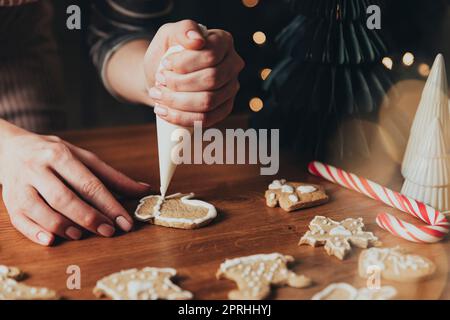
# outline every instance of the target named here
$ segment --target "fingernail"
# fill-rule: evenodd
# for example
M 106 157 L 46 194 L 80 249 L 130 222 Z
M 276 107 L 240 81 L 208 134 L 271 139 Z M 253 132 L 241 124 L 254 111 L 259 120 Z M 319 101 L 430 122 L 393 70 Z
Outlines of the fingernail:
M 116 218 L 116 222 L 119 227 L 124 231 L 128 232 L 129 231 L 132 229 L 132 224 L 122 216 L 120 216 Z
M 47 234 L 43 232 L 39 232 L 37 235 L 37 240 L 38 238 L 39 242 L 45 245 L 46 245 L 50 244 L 51 240 L 51 237 Z
M 166 85 L 166 80 L 165 76 L 161 73 L 157 73 L 155 77 L 156 77 L 156 81 L 160 84 L 162 85 Z
M 114 235 L 115 231 L 114 227 L 111 226 L 107 224 L 102 224 L 98 227 L 97 231 L 99 234 L 105 237 L 110 237 Z
M 149 95 L 151 98 L 158 99 L 158 100 L 161 99 L 162 95 L 161 91 L 158 89 L 154 87 L 152 87 L 149 91 Z
M 147 183 L 143 182 L 138 182 L 138 183 L 147 187 L 151 187 L 151 185 Z
M 186 33 L 186 34 L 189 39 L 194 40 L 202 40 L 204 39 L 202 35 L 196 31 L 192 30 L 191 30 Z
M 166 116 L 168 115 L 168 111 L 167 108 L 166 108 L 159 106 L 155 106 L 154 109 L 154 113 L 160 116 Z
M 74 240 L 78 240 L 80 239 L 82 235 L 81 231 L 71 226 L 66 229 L 65 234 L 70 238 Z
M 172 65 L 170 61 L 171 60 L 166 59 L 165 58 L 162 62 L 163 67 L 167 70 L 171 70 L 172 69 Z

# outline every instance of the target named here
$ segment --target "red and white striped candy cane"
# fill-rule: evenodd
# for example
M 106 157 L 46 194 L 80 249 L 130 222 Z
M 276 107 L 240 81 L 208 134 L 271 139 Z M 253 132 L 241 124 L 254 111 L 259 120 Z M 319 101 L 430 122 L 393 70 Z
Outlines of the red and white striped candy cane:
M 321 177 L 327 180 L 363 194 L 371 198 L 382 202 L 392 207 L 407 213 L 423 221 L 427 225 L 417 226 L 403 221 L 387 213 L 381 213 L 376 217 L 376 221 L 379 226 L 392 234 L 410 241 L 420 243 L 434 243 L 443 239 L 450 229 L 450 225 L 444 214 L 433 208 L 425 204 L 382 186 L 374 182 L 345 171 L 341 169 L 315 161 L 308 164 L 308 169 L 311 174 Z

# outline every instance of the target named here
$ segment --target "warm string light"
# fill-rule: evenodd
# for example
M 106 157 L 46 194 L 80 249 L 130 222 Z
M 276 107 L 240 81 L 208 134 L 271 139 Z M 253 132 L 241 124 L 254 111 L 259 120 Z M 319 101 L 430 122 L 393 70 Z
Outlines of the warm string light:
M 249 106 L 252 111 L 257 112 L 258 112 L 263 108 L 264 104 L 261 98 L 257 97 L 253 97 L 249 102 Z
M 267 38 L 264 32 L 260 31 L 258 31 L 253 34 L 253 40 L 256 44 L 261 45 L 262 45 L 266 42 Z
M 260 0 L 242 0 L 243 5 L 249 8 L 252 8 L 258 5 L 259 1 Z
M 414 64 L 415 59 L 414 55 L 410 52 L 406 52 L 403 56 L 402 61 L 405 66 L 410 66 Z
M 392 70 L 393 66 L 393 60 L 389 57 L 384 57 L 382 60 L 383 65 L 384 65 L 387 69 Z
M 425 77 L 429 76 L 430 72 L 430 67 L 429 65 L 425 63 L 421 63 L 418 67 L 418 72 L 421 76 Z
M 260 75 L 260 76 L 262 80 L 266 80 L 270 74 L 272 70 L 269 68 L 265 68 L 261 70 Z

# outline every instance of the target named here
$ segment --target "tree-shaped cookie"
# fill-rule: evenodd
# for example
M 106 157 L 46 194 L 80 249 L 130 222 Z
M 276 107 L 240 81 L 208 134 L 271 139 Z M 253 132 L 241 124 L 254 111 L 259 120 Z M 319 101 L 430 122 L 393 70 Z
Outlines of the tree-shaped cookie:
M 298 275 L 288 269 L 287 264 L 295 259 L 291 256 L 276 253 L 270 254 L 261 254 L 243 257 L 227 260 L 222 263 L 217 273 L 217 279 L 225 278 L 236 282 L 238 289 L 228 293 L 229 299 L 236 300 L 260 300 L 265 298 L 270 294 L 271 286 L 290 286 L 296 288 L 303 288 L 308 286 L 312 283 L 310 279 L 302 275 Z
M 0 265 L 0 300 L 51 300 L 58 299 L 56 292 L 47 288 L 29 286 L 25 284 L 21 283 L 17 281 L 23 277 L 23 273 L 17 268 Z
M 275 207 L 278 205 L 284 210 L 289 212 L 296 210 L 320 205 L 327 202 L 329 199 L 323 187 L 319 185 L 296 182 L 288 182 L 284 179 L 279 180 L 274 180 L 268 187 L 268 189 L 265 193 L 266 205 L 270 207 Z
M 376 269 L 384 279 L 402 282 L 416 282 L 428 278 L 435 272 L 436 268 L 434 263 L 428 259 L 419 255 L 410 254 L 400 247 L 395 247 L 393 248 L 371 248 L 363 251 L 359 258 L 359 273 L 361 277 L 367 278 Z
M 106 296 L 114 300 L 155 300 L 159 299 L 168 300 L 179 300 L 192 299 L 192 293 L 184 290 L 172 283 L 171 278 L 176 275 L 176 270 L 172 268 L 157 268 L 147 267 L 140 270 L 136 269 L 129 269 L 112 274 L 103 278 L 98 281 L 93 291 L 95 295 L 99 297 Z
M 206 202 L 193 199 L 194 194 L 184 194 L 179 193 L 164 197 L 156 195 L 148 196 L 140 200 L 140 203 L 135 212 L 136 219 L 158 225 L 168 227 L 184 229 L 195 229 L 206 225 L 212 221 L 217 216 L 217 212 L 214 206 Z
M 364 224 L 362 218 L 348 218 L 340 222 L 321 216 L 317 216 L 310 222 L 309 227 L 310 231 L 307 231 L 300 240 L 299 245 L 308 244 L 314 247 L 320 245 L 324 245 L 325 250 L 329 255 L 333 255 L 342 260 L 344 259 L 351 250 L 351 244 L 361 248 L 366 248 L 372 245 L 378 245 L 378 238 L 371 232 L 364 231 Z

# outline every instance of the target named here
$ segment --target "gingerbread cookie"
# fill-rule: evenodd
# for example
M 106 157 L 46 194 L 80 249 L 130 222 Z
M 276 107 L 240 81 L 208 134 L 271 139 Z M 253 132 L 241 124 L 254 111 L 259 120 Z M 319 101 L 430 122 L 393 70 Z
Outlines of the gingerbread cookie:
M 358 289 L 346 283 L 335 283 L 328 286 L 324 289 L 312 297 L 312 300 L 389 300 L 393 298 L 397 295 L 397 291 L 394 287 L 388 286 L 384 286 L 378 289 L 374 289 L 364 288 Z
M 303 288 L 308 286 L 312 283 L 310 279 L 302 275 L 298 275 L 292 271 L 288 270 L 287 263 L 294 261 L 294 257 L 275 253 L 270 254 L 261 254 L 227 260 L 221 264 L 219 269 L 216 275 L 218 279 L 225 278 L 236 282 L 238 289 L 229 292 L 228 299 L 237 300 L 244 300 L 248 299 L 255 300 L 260 300 L 265 298 L 270 294 L 271 285 L 278 286 L 283 286 L 287 285 L 296 288 Z
M 314 247 L 320 245 L 324 245 L 325 250 L 329 255 L 333 255 L 342 260 L 351 250 L 351 244 L 361 248 L 366 248 L 372 245 L 379 245 L 378 238 L 371 232 L 363 231 L 364 225 L 362 218 L 352 219 L 354 218 L 348 218 L 340 222 L 321 216 L 317 216 L 309 223 L 309 229 L 300 240 L 299 245 L 308 244 Z
M 23 278 L 23 273 L 17 268 L 13 267 L 9 267 L 1 265 L 0 268 L 0 300 L 54 300 L 59 298 L 55 291 L 45 288 L 29 286 L 18 282 L 17 280 Z
M 365 278 L 369 277 L 374 267 L 378 269 L 381 275 L 384 279 L 402 282 L 416 282 L 428 278 L 435 272 L 436 268 L 434 263 L 428 259 L 419 255 L 409 254 L 403 249 L 399 247 L 392 248 L 373 248 L 365 250 L 362 252 L 359 258 L 359 272 L 360 276 Z
M 24 276 L 23 272 L 18 268 L 14 267 L 4 266 L 6 265 L 0 265 L 0 279 L 5 278 L 10 278 L 15 280 L 19 280 L 23 278 Z
M 101 297 L 105 296 L 115 300 L 155 300 L 159 299 L 168 300 L 179 300 L 192 299 L 192 293 L 184 290 L 172 283 L 171 278 L 176 275 L 176 270 L 172 268 L 157 268 L 147 267 L 140 270 L 136 269 L 131 269 L 118 272 L 105 277 L 98 281 L 93 291 L 96 296 Z
M 283 179 L 279 180 L 274 180 L 268 187 L 268 189 L 265 193 L 266 205 L 273 208 L 279 205 L 284 210 L 288 212 L 304 208 L 312 207 L 326 203 L 329 199 L 323 187 L 319 185 L 294 182 L 287 182 Z
M 153 224 L 168 227 L 184 229 L 195 229 L 206 225 L 212 221 L 217 215 L 215 207 L 208 203 L 198 200 L 193 200 L 194 195 L 193 193 L 186 195 L 178 193 L 164 198 L 162 196 L 154 195 L 141 199 L 140 203 L 135 212 L 135 217 L 141 221 L 147 221 Z

